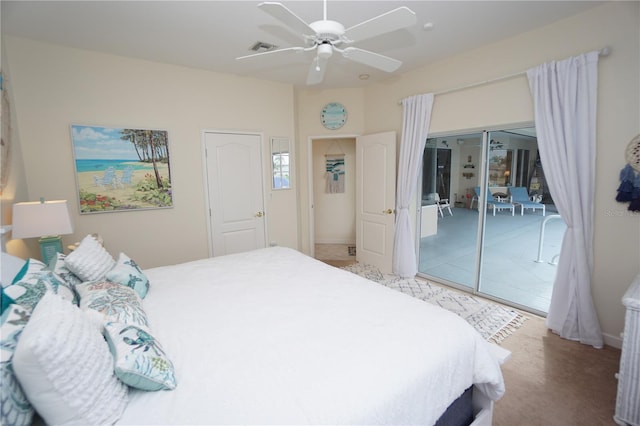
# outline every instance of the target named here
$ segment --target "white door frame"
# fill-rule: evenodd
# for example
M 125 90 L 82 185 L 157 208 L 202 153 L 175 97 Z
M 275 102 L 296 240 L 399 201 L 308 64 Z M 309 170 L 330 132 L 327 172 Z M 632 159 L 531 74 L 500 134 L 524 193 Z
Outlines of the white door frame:
M 265 185 L 265 170 L 264 166 L 265 162 L 264 135 L 262 132 L 235 130 L 202 129 L 201 134 L 201 151 L 202 167 L 205 201 L 204 208 L 207 227 L 207 234 L 208 256 L 213 258 L 213 244 L 212 246 L 213 230 L 211 227 L 210 210 L 209 184 L 207 174 L 206 139 L 206 133 L 233 134 L 238 134 L 260 136 L 260 154 L 262 169 L 262 188 L 263 210 L 265 213 L 264 226 L 265 242 L 269 241 L 268 230 L 268 213 L 265 200 L 267 196 Z
M 335 135 L 308 136 L 307 148 L 308 156 L 307 160 L 308 192 L 309 196 L 308 205 L 309 217 L 308 215 L 309 225 L 309 249 L 311 257 L 315 257 L 315 228 L 314 205 L 314 194 L 313 185 L 314 181 L 313 170 L 313 147 L 312 145 L 314 140 L 329 139 L 335 139 L 352 138 L 354 139 L 361 135 L 355 134 L 333 134 Z

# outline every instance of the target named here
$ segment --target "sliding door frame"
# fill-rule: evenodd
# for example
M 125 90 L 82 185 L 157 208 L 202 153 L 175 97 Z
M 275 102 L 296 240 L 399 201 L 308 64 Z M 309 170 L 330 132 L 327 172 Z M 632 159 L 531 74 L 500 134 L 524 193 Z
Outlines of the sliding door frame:
M 488 294 L 480 291 L 483 263 L 484 243 L 486 228 L 486 216 L 487 212 L 485 196 L 488 185 L 489 171 L 489 144 L 491 132 L 506 131 L 531 127 L 535 125 L 532 121 L 501 126 L 494 126 L 478 129 L 470 129 L 444 132 L 427 135 L 429 139 L 472 134 L 482 134 L 481 161 L 479 165 L 479 183 L 481 190 L 480 198 L 478 202 L 479 213 L 476 243 L 476 253 L 474 269 L 475 273 L 475 279 L 472 287 L 457 283 L 441 278 L 422 273 L 418 270 L 417 275 L 478 296 L 514 307 L 518 309 L 546 317 L 546 313 L 518 303 Z M 418 266 L 420 261 L 421 202 L 422 194 L 422 182 L 424 169 L 420 174 L 416 191 L 416 203 L 415 207 L 416 215 L 416 261 Z

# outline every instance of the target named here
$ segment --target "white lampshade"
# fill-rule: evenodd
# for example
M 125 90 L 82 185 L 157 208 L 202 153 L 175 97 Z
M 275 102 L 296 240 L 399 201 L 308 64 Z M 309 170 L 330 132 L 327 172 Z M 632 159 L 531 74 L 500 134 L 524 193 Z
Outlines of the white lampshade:
M 57 201 L 26 202 L 17 203 L 13 205 L 13 210 L 12 237 L 16 239 L 63 235 L 73 233 L 73 229 L 66 200 L 55 200 Z

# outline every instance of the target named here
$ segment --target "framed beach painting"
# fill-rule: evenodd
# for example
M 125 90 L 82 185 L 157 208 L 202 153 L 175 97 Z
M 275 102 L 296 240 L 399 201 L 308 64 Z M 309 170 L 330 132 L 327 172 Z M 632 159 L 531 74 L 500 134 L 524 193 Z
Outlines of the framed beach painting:
M 73 124 L 71 130 L 80 210 L 81 214 L 165 208 L 173 208 L 173 203 L 168 135 L 166 130 L 126 128 L 122 127 L 107 127 Z

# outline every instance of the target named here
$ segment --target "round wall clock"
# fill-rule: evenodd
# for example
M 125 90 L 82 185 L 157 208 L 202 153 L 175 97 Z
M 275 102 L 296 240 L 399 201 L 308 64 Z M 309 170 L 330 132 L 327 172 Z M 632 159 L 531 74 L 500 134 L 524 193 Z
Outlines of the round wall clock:
M 334 102 L 326 104 L 322 109 L 321 114 L 321 119 L 322 125 L 326 128 L 330 130 L 335 130 L 340 128 L 346 123 L 347 117 L 347 112 L 344 106 L 339 103 Z

